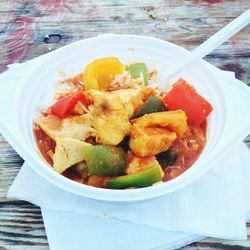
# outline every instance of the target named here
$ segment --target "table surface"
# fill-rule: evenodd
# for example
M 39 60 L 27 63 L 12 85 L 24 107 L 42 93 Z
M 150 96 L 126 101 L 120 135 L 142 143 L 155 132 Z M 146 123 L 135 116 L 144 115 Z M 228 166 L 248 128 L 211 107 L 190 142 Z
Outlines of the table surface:
M 146 35 L 155 37 L 170 41 L 191 50 L 197 46 L 225 25 L 250 7 L 250 0 L 146 0 L 136 1 L 126 0 L 112 1 L 104 0 L 100 1 L 82 0 L 18 0 L 14 1 L 0 0 L 0 72 L 5 71 L 8 64 L 16 62 L 23 62 L 75 41 L 103 33 L 126 33 Z M 6 193 L 24 161 L 19 156 L 4 139 L 0 134 L 0 249 L 49 249 L 40 209 L 30 203 L 7 199 Z M 209 62 L 222 69 L 234 71 L 239 79 L 250 86 L 250 25 L 205 58 Z M 211 238 L 187 246 L 182 249 L 250 249 L 250 223 L 248 229 L 248 241 L 229 241 Z M 250 146 L 250 140 L 246 137 L 245 142 Z

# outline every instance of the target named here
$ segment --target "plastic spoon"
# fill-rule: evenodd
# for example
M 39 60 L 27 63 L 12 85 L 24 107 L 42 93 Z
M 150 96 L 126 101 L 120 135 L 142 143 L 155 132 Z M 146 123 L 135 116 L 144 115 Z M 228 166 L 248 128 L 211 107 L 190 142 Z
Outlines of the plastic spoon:
M 170 68 L 164 77 L 165 79 L 164 83 L 165 82 L 167 82 L 177 74 L 186 66 L 190 64 L 194 61 L 202 58 L 211 52 L 238 32 L 250 23 L 250 9 L 246 11 L 227 25 L 204 42 L 196 48 L 189 54 L 172 67 L 170 67 Z

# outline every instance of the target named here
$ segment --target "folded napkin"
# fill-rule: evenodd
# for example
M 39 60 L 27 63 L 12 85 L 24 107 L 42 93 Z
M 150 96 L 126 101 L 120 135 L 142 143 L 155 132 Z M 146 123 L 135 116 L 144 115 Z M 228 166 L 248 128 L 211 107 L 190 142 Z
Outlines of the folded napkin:
M 210 236 L 228 239 L 246 239 L 246 216 L 250 216 L 250 169 L 247 163 L 250 162 L 250 150 L 242 143 L 222 160 L 215 165 L 210 171 L 198 180 L 185 188 L 163 197 L 137 204 L 121 205 L 103 203 L 68 193 L 47 182 L 25 163 L 22 168 L 8 193 L 8 197 L 29 201 L 41 207 L 48 239 L 51 249 L 72 249 L 76 250 L 82 249 L 108 249 L 174 249 L 201 239 L 205 236 Z
M 236 147 L 223 159 L 216 163 L 212 169 L 198 180 L 178 191 L 156 199 L 134 204 L 119 205 L 100 202 L 72 194 L 58 188 L 38 175 L 35 171 L 26 164 L 24 164 L 8 193 L 8 197 L 29 201 L 41 207 L 50 248 L 63 250 L 70 249 L 76 250 L 81 249 L 150 249 L 174 249 L 209 236 L 230 239 L 246 239 L 246 216 L 250 220 L 250 171 L 248 165 L 250 158 L 249 151 L 244 144 Z M 30 72 L 46 59 L 48 54 L 26 63 L 12 65 L 9 71 L 0 76 L 0 82 L 17 81 L 22 82 L 29 76 Z M 226 81 L 234 79 L 232 74 L 220 74 L 221 71 L 211 66 L 211 70 L 222 80 Z

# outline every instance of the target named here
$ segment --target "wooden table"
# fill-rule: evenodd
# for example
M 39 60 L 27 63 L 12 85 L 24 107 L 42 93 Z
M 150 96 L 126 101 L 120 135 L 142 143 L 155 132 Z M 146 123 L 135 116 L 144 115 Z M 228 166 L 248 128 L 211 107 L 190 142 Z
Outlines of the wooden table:
M 191 50 L 244 11 L 250 8 L 250 0 L 145 0 L 141 1 L 121 0 L 117 1 L 65 0 L 18 0 L 14 1 L 0 0 L 0 72 L 5 71 L 8 63 L 23 62 L 75 41 L 102 33 L 126 33 L 147 35 L 170 41 Z M 23 161 L 5 140 L 0 135 L 0 249 L 49 249 L 41 215 L 39 208 L 26 202 L 10 200 L 6 198 L 6 192 L 22 165 Z M 234 71 L 239 79 L 250 85 L 250 25 L 208 56 L 206 60 L 222 69 Z M 184 249 L 250 249 L 250 225 L 248 225 L 248 241 L 229 241 L 210 238 L 183 248 Z M 250 144 L 250 140 L 246 138 L 246 143 Z

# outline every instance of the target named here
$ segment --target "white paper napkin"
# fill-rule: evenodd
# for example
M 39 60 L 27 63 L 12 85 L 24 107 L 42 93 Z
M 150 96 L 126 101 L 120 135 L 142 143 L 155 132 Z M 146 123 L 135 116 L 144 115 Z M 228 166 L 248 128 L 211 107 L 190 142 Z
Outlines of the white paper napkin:
M 250 183 L 248 178 L 250 174 L 250 169 L 248 164 L 250 160 L 250 151 L 243 143 L 240 147 L 240 157 L 239 156 L 239 149 L 235 148 L 227 157 L 214 166 L 214 168 L 196 182 L 181 190 L 161 198 L 133 205 L 116 205 L 105 204 L 89 199 L 70 194 L 48 183 L 25 163 L 22 168 L 8 193 L 8 197 L 25 200 L 41 206 L 47 234 L 51 249 L 97 249 L 101 246 L 105 249 L 173 249 L 201 239 L 205 236 L 210 236 L 228 239 L 246 239 L 246 214 L 249 214 L 250 204 Z M 242 167 L 244 172 L 244 179 L 241 172 Z M 240 159 L 243 163 L 241 169 Z

